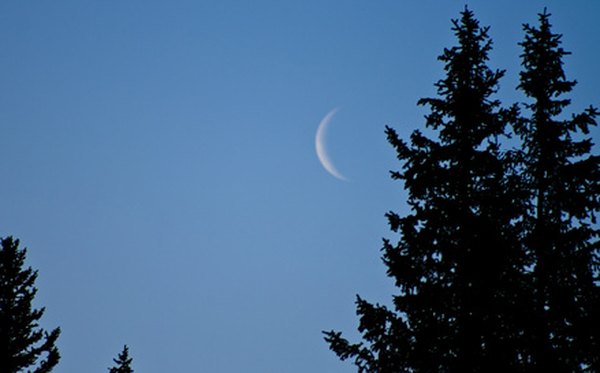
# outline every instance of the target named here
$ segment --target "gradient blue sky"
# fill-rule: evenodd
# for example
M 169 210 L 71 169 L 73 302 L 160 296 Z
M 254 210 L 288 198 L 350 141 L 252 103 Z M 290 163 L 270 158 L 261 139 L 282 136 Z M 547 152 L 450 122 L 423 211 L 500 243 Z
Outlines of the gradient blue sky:
M 400 167 L 382 132 L 385 124 L 393 125 L 404 138 L 423 123 L 424 110 L 415 106 L 418 98 L 435 94 L 433 83 L 444 75 L 437 57 L 444 47 L 455 45 L 449 22 L 464 8 L 465 1 L 405 1 L 395 0 L 301 1 L 5 0 L 0 3 L 0 235 L 13 235 L 29 248 L 28 263 L 39 270 L 37 305 L 47 306 L 43 327 L 62 327 L 59 345 L 63 357 L 56 373 L 105 371 L 125 343 L 130 346 L 136 372 L 332 372 L 354 372 L 352 365 L 339 361 L 322 340 L 321 330 L 334 328 L 356 336 L 355 293 L 375 302 L 389 303 L 393 287 L 379 258 L 382 237 L 390 237 L 383 214 L 390 209 L 406 213 L 402 186 L 388 179 L 388 170 Z M 580 80 L 572 96 L 575 109 L 600 104 L 600 1 L 468 1 L 482 25 L 490 25 L 495 47 L 490 66 L 509 69 L 498 96 L 508 103 L 522 99 L 516 91 L 522 22 L 536 23 L 537 15 L 547 4 L 555 31 L 564 33 L 564 47 L 574 53 L 566 61 L 568 76 Z M 331 176 L 320 166 L 314 150 L 314 135 L 320 120 L 334 107 L 341 107 L 331 124 L 327 145 L 336 167 L 352 181 L 346 183 Z

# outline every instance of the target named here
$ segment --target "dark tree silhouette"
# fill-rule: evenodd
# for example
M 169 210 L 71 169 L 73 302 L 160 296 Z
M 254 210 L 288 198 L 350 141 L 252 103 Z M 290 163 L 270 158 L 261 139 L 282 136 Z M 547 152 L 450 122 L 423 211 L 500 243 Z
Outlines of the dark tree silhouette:
M 19 240 L 15 240 L 11 237 L 1 238 L 0 263 L 0 371 L 4 373 L 15 373 L 25 371 L 35 373 L 43 373 L 50 372 L 58 364 L 60 357 L 58 349 L 55 345 L 61 329 L 57 328 L 48 333 L 38 326 L 38 322 L 43 315 L 45 309 L 32 309 L 32 303 L 37 291 L 34 285 L 38 272 L 24 266 L 26 255 L 26 249 L 19 250 Z
M 539 28 L 526 25 L 519 88 L 527 97 L 526 116 L 513 107 L 504 110 L 492 97 L 504 72 L 491 70 L 486 66 L 491 45 L 486 28 L 482 28 L 467 8 L 460 19 L 452 24 L 459 45 L 445 50 L 439 59 L 445 63 L 446 77 L 436 84 L 439 97 L 422 99 L 418 102 L 431 108 L 425 124 L 439 136 L 433 140 L 416 131 L 412 134 L 410 146 L 401 140 L 393 129 L 386 128 L 387 136 L 404 165 L 401 172 L 391 172 L 394 179 L 402 180 L 409 195 L 410 214 L 402 218 L 392 211 L 386 215 L 392 231 L 400 233 L 400 241 L 395 245 L 384 239 L 383 259 L 399 290 L 392 309 L 357 298 L 357 309 L 363 342 L 352 344 L 336 331 L 324 332 L 330 347 L 342 360 L 352 358 L 359 372 L 578 372 L 600 372 L 600 308 L 600 232 L 596 218 L 600 205 L 600 157 L 593 154 L 589 128 L 596 125 L 597 108 L 591 107 L 569 118 L 563 112 L 571 101 L 564 97 L 576 84 L 566 79 L 562 59 L 568 53 L 561 48 L 561 36 L 552 32 L 547 11 L 539 15 Z M 521 142 L 522 148 L 503 151 L 498 141 L 510 124 Z
M 524 219 L 527 223 L 526 244 L 532 258 L 532 275 L 535 288 L 535 316 L 532 321 L 535 350 L 534 357 L 539 371 L 576 372 L 587 366 L 591 371 L 600 371 L 600 323 L 598 275 L 600 254 L 598 239 L 600 232 L 597 228 L 595 216 L 600 209 L 600 157 L 590 155 L 592 144 L 587 135 L 590 126 L 596 126 L 597 108 L 591 107 L 567 119 L 563 111 L 571 102 L 563 96 L 571 91 L 577 82 L 567 80 L 563 68 L 563 57 L 569 54 L 561 46 L 561 35 L 552 33 L 548 13 L 539 14 L 539 27 L 524 26 L 525 38 L 521 45 L 523 49 L 519 89 L 530 99 L 525 105 L 531 115 L 514 128 L 524 143 L 524 149 L 521 153 L 524 163 L 523 178 L 529 192 L 530 207 Z
M 514 240 L 518 233 L 517 228 L 512 222 L 524 210 L 517 177 L 510 177 L 514 162 L 501 152 L 497 139 L 504 134 L 505 126 L 517 116 L 517 108 L 502 109 L 499 102 L 492 97 L 504 72 L 491 70 L 487 65 L 491 44 L 487 27 L 481 27 L 471 11 L 465 9 L 461 14 L 461 20 L 453 20 L 453 29 L 459 45 L 446 50 L 439 58 L 445 65 L 446 77 L 435 84 L 439 97 L 421 99 L 418 104 L 429 106 L 432 112 L 426 117 L 426 126 L 438 133 L 438 140 L 428 138 L 419 131 L 412 133 L 410 146 L 398 138 L 396 132 L 388 126 L 386 133 L 404 166 L 402 172 L 392 172 L 392 177 L 403 181 L 409 195 L 408 203 L 412 212 L 403 218 L 390 211 L 387 216 L 391 229 L 401 235 L 397 246 L 384 239 L 383 253 L 388 275 L 394 279 L 399 292 L 394 298 L 394 310 L 358 299 L 357 307 L 364 343 L 352 344 L 335 331 L 325 333 L 331 349 L 342 359 L 353 358 L 359 372 L 460 372 L 519 371 L 519 357 L 527 347 L 523 334 L 525 311 L 531 290 L 523 285 L 525 276 L 522 270 L 527 262 L 518 240 Z
M 132 359 L 129 355 L 129 350 L 127 345 L 125 345 L 122 351 L 118 356 L 118 358 L 113 360 L 116 366 L 109 368 L 109 373 L 132 373 L 135 371 L 131 367 Z

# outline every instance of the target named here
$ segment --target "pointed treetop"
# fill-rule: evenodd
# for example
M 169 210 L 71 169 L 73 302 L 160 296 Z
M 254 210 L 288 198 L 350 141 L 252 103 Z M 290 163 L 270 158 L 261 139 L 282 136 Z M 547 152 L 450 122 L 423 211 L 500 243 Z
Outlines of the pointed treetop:
M 124 345 L 122 352 L 118 356 L 118 358 L 113 360 L 116 366 L 109 368 L 109 373 L 132 373 L 135 371 L 131 367 L 132 359 L 129 355 L 129 350 L 127 345 Z
M 35 284 L 38 272 L 30 267 L 25 267 L 25 261 L 27 252 L 25 248 L 19 248 L 19 240 L 10 237 L 0 238 L 0 370 L 4 373 L 15 373 L 25 371 L 36 373 L 48 373 L 58 364 L 60 357 L 56 342 L 60 334 L 60 327 L 49 332 L 39 327 L 39 321 L 44 313 L 44 308 L 35 309 L 32 305 L 37 291 Z

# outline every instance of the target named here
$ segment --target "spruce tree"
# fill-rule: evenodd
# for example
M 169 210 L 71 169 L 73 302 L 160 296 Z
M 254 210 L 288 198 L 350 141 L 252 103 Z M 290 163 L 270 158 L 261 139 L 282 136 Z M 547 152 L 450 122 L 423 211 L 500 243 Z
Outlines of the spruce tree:
M 535 313 L 532 319 L 533 355 L 538 371 L 576 372 L 586 367 L 591 371 L 600 371 L 599 317 L 600 318 L 598 277 L 600 256 L 598 238 L 600 232 L 594 218 L 600 208 L 600 157 L 591 155 L 592 143 L 588 135 L 590 127 L 596 125 L 597 108 L 591 107 L 582 112 L 569 117 L 563 113 L 571 101 L 565 97 L 577 83 L 567 80 L 563 68 L 563 57 L 569 54 L 561 46 L 561 35 L 552 32 L 548 12 L 539 15 L 539 27 L 524 25 L 525 38 L 521 45 L 523 49 L 519 89 L 530 99 L 525 105 L 529 115 L 515 128 L 524 145 L 522 156 L 524 163 L 523 179 L 528 190 L 531 203 L 525 218 L 527 224 L 526 245 L 532 260 L 531 274 L 535 289 Z
M 125 345 L 122 351 L 118 356 L 118 358 L 113 360 L 116 366 L 109 368 L 109 373 L 132 373 L 135 371 L 131 367 L 132 359 L 129 355 L 129 350 L 127 345 Z
M 400 241 L 396 244 L 384 239 L 383 256 L 388 275 L 394 279 L 398 290 L 393 302 L 393 309 L 380 305 L 374 305 L 358 297 L 357 310 L 364 342 L 352 344 L 335 331 L 325 332 L 330 347 L 342 360 L 352 358 L 359 372 L 462 372 L 519 371 L 523 369 L 522 357 L 527 351 L 527 342 L 523 337 L 531 289 L 524 285 L 526 259 L 518 239 L 518 225 L 512 224 L 525 209 L 517 178 L 511 171 L 515 162 L 501 151 L 498 140 L 517 113 L 515 108 L 503 109 L 493 97 L 504 72 L 490 69 L 487 65 L 491 44 L 487 27 L 481 27 L 470 10 L 464 9 L 459 20 L 453 20 L 453 30 L 459 45 L 446 49 L 439 58 L 445 65 L 446 76 L 436 84 L 438 97 L 421 99 L 418 104 L 428 106 L 432 112 L 426 117 L 426 126 L 437 133 L 437 139 L 429 138 L 419 131 L 412 133 L 410 146 L 401 140 L 393 129 L 386 128 L 388 138 L 404 165 L 402 171 L 391 173 L 394 179 L 402 180 L 408 192 L 411 213 L 402 217 L 391 211 L 386 215 L 392 231 L 400 233 Z
M 44 308 L 32 309 L 32 303 L 37 291 L 34 285 L 38 272 L 24 267 L 26 256 L 26 249 L 19 249 L 19 240 L 15 240 L 11 237 L 1 238 L 0 263 L 0 371 L 4 373 L 15 373 L 25 371 L 32 373 L 49 373 L 58 364 L 60 357 L 58 349 L 55 345 L 61 330 L 57 328 L 48 333 L 37 324 L 44 312 Z

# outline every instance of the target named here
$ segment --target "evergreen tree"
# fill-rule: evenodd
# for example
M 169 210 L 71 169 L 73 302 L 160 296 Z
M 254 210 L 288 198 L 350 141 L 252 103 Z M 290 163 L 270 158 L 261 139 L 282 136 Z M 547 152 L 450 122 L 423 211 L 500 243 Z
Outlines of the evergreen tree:
M 335 331 L 324 333 L 331 349 L 342 359 L 353 358 L 359 372 L 460 372 L 519 371 L 524 369 L 523 355 L 527 354 L 527 342 L 523 336 L 531 291 L 530 287 L 524 286 L 526 258 L 518 240 L 518 224 L 512 224 L 525 209 L 518 178 L 513 175 L 514 161 L 501 152 L 497 139 L 517 114 L 516 108 L 502 109 L 499 102 L 492 97 L 504 72 L 491 70 L 487 65 L 491 44 L 487 27 L 480 27 L 472 12 L 465 8 L 459 20 L 453 20 L 453 29 L 459 45 L 446 50 L 439 58 L 445 65 L 446 77 L 436 84 L 439 97 L 421 99 L 418 104 L 430 106 L 431 111 L 426 120 L 427 127 L 438 133 L 438 139 L 430 139 L 417 130 L 412 134 L 410 146 L 400 139 L 392 128 L 386 128 L 388 139 L 397 151 L 398 158 L 405 163 L 402 172 L 392 172 L 392 177 L 403 181 L 409 195 L 410 214 L 402 217 L 391 211 L 387 216 L 391 229 L 400 234 L 400 241 L 395 245 L 384 239 L 383 253 L 388 275 L 394 279 L 399 292 L 394 298 L 394 309 L 369 303 L 358 297 L 357 307 L 364 343 L 352 344 Z
M 38 326 L 38 321 L 43 316 L 44 308 L 32 310 L 32 303 L 37 291 L 34 285 L 38 273 L 30 268 L 23 268 L 26 256 L 26 249 L 19 250 L 19 240 L 15 240 L 11 237 L 1 238 L 0 263 L 0 371 L 4 373 L 15 373 L 25 371 L 35 373 L 49 373 L 58 363 L 60 358 L 59 351 L 55 345 L 61 329 L 57 328 L 48 333 Z
M 596 126 L 597 108 L 591 107 L 569 118 L 562 112 L 571 102 L 563 96 L 571 91 L 577 82 L 567 80 L 563 68 L 563 57 L 569 54 L 561 46 L 561 36 L 552 32 L 548 13 L 539 14 L 539 28 L 524 25 L 525 38 L 521 45 L 523 49 L 519 89 L 530 99 L 526 106 L 530 115 L 515 128 L 523 142 L 524 178 L 531 203 L 525 220 L 528 224 L 526 244 L 532 258 L 532 275 L 535 288 L 535 311 L 531 333 L 534 338 L 534 357 L 539 371 L 575 372 L 587 367 L 593 371 L 600 371 L 599 319 L 600 315 L 598 277 L 600 253 L 598 239 L 600 232 L 597 228 L 595 216 L 600 208 L 600 157 L 590 155 L 593 143 L 586 136 L 590 126 Z
M 117 359 L 113 359 L 116 366 L 109 368 L 109 373 L 132 373 L 135 371 L 131 367 L 132 359 L 129 355 L 129 350 L 127 345 L 125 345 L 121 353 L 119 354 Z

